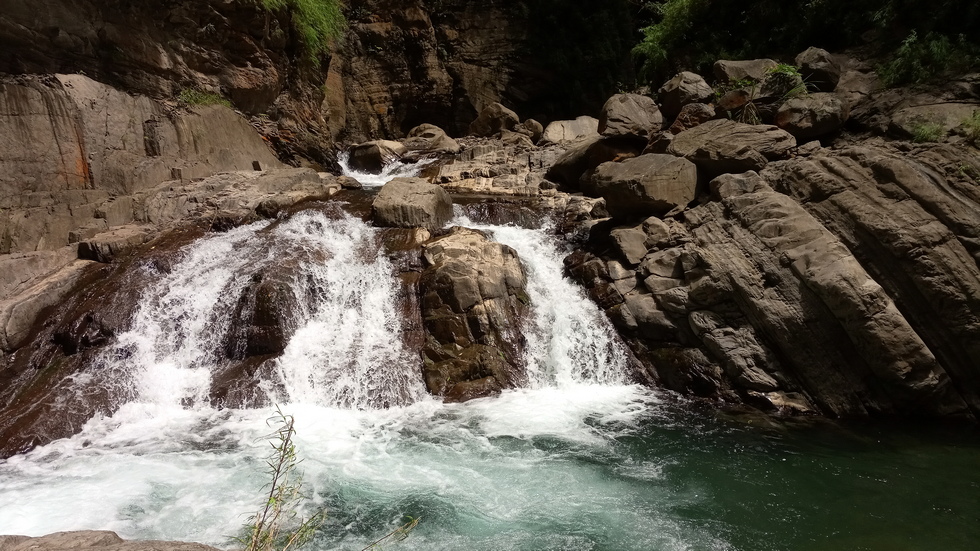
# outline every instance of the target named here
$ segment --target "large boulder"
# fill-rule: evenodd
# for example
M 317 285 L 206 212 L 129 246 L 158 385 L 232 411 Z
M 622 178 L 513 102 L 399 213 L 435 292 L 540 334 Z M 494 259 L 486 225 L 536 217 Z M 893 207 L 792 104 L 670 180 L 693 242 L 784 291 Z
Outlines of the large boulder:
M 713 66 L 713 70 L 716 80 L 720 82 L 752 81 L 759 82 L 763 81 L 771 69 L 775 68 L 778 64 L 775 60 L 769 59 L 757 59 L 753 60 L 717 60 Z
M 380 226 L 399 227 L 421 227 L 431 230 L 439 229 L 453 217 L 452 200 L 448 193 L 439 186 L 418 178 L 395 178 L 383 186 L 373 203 L 374 222 Z
M 807 85 L 821 92 L 833 92 L 841 79 L 843 70 L 841 65 L 835 57 L 825 50 L 813 46 L 796 56 L 795 63 L 799 68 L 802 76 Z
M 513 130 L 520 122 L 518 115 L 513 111 L 499 103 L 492 103 L 483 109 L 475 120 L 470 125 L 469 130 L 469 134 L 481 137 L 488 137 L 496 135 L 502 130 Z
M 544 131 L 544 126 L 536 120 L 532 119 L 528 119 L 514 127 L 514 131 L 526 135 L 532 143 L 537 143 L 541 138 Z
M 680 112 L 682 107 L 690 103 L 706 103 L 710 101 L 714 94 L 713 90 L 701 76 L 691 72 L 681 72 L 663 85 L 658 91 L 661 109 L 666 120 L 672 121 Z
M 685 159 L 663 154 L 647 154 L 619 162 L 609 162 L 599 165 L 592 177 L 592 186 L 596 193 L 606 200 L 606 206 L 610 214 L 615 217 L 662 215 L 680 206 L 685 206 L 695 198 L 698 177 L 696 165 Z
M 580 116 L 573 120 L 562 120 L 550 122 L 544 130 L 539 143 L 540 145 L 555 144 L 567 144 L 584 137 L 594 137 L 598 132 L 599 121 L 593 117 L 587 116 Z
M 423 256 L 427 267 L 421 274 L 419 285 L 425 341 L 423 352 L 423 376 L 430 392 L 451 401 L 463 401 L 495 393 L 502 389 L 515 386 L 523 377 L 523 343 L 513 336 L 520 335 L 522 317 L 527 313 L 526 276 L 516 252 L 509 247 L 492 241 L 481 231 L 456 226 L 447 234 L 423 245 Z
M 355 145 L 350 148 L 349 153 L 348 166 L 357 171 L 375 174 L 380 174 L 385 166 L 400 159 L 408 153 L 408 149 L 401 143 L 388 140 L 376 140 Z
M 435 125 L 426 123 L 415 127 L 409 131 L 407 138 L 402 143 L 410 152 L 431 154 L 446 153 L 458 153 L 462 147 L 442 129 Z
M 752 170 L 759 170 L 770 160 L 776 160 L 786 157 L 790 149 L 796 146 L 797 142 L 791 134 L 774 126 L 744 124 L 725 119 L 720 119 L 707 122 L 678 134 L 668 147 L 668 153 L 690 159 L 709 175 Z
M 692 103 L 684 106 L 681 111 L 672 124 L 668 129 L 670 133 L 675 135 L 687 129 L 692 128 L 715 118 L 716 114 L 715 108 L 708 104 L 700 103 Z
M 776 126 L 788 132 L 802 142 L 826 136 L 838 131 L 842 128 L 847 119 L 849 110 L 846 104 L 836 95 L 832 93 L 815 93 L 789 99 L 778 110 L 775 121 Z
M 582 178 L 602 163 L 622 158 L 633 157 L 641 153 L 642 148 L 635 144 L 633 140 L 627 140 L 603 139 L 597 134 L 590 138 L 585 138 L 577 142 L 557 159 L 545 175 L 547 179 L 567 186 L 574 189 L 579 189 Z
M 598 132 L 605 137 L 618 137 L 637 138 L 645 141 L 650 135 L 660 130 L 663 123 L 663 118 L 655 101 L 647 96 L 636 94 L 617 94 L 608 99 L 603 106 L 599 119 Z

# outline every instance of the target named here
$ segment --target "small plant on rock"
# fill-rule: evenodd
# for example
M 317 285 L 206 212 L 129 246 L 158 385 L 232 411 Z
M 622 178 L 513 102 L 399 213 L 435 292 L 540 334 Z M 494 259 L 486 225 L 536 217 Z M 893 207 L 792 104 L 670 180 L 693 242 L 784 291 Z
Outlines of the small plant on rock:
M 228 107 L 232 106 L 231 102 L 227 99 L 216 93 L 194 89 L 182 89 L 178 95 L 177 99 L 186 105 L 193 106 L 222 105 Z
M 943 126 L 939 123 L 928 121 L 917 121 L 912 124 L 910 128 L 912 135 L 912 141 L 916 143 L 928 143 L 941 141 L 945 134 Z
M 980 110 L 975 110 L 970 117 L 965 118 L 962 122 L 962 126 L 966 139 L 972 144 L 977 147 L 980 147 Z

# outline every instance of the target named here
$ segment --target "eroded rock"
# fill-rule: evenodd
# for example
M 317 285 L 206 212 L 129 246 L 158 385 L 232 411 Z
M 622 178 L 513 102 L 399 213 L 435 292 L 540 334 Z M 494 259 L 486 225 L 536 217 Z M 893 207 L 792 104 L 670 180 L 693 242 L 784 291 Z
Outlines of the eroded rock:
M 443 227 L 452 217 L 452 200 L 448 193 L 440 187 L 420 178 L 395 178 L 383 186 L 374 201 L 372 206 L 375 223 L 382 226 L 401 227 L 421 227 L 431 231 Z
M 669 155 L 655 154 L 646 154 L 635 158 L 627 159 L 621 162 L 609 162 L 599 165 L 591 179 L 593 188 L 597 194 L 605 199 L 607 208 L 613 217 L 662 215 L 680 206 L 685 206 L 694 199 L 697 185 L 697 168 L 690 161 Z

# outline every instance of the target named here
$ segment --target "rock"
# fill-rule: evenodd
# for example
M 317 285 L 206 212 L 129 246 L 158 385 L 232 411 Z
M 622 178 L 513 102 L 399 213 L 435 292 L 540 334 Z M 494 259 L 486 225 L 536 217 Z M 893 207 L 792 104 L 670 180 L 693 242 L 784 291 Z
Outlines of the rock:
M 789 133 L 774 126 L 744 124 L 725 119 L 711 121 L 682 132 L 676 136 L 668 148 L 669 153 L 691 160 L 707 173 L 715 175 L 728 172 L 744 172 L 748 170 L 759 170 L 770 160 L 775 160 L 787 156 L 790 150 L 796 146 L 796 140 Z
M 831 93 L 815 93 L 801 96 L 787 100 L 778 110 L 775 121 L 776 126 L 790 133 L 799 141 L 806 141 L 828 136 L 841 130 L 848 117 L 849 111 L 846 104 L 837 96 Z
M 519 124 L 520 120 L 516 113 L 499 103 L 491 103 L 481 111 L 478 117 L 470 124 L 469 131 L 471 135 L 482 137 L 488 137 L 496 135 L 502 130 L 512 130 Z
M 149 240 L 150 232 L 147 228 L 136 226 L 124 226 L 105 233 L 98 234 L 93 238 L 79 244 L 78 255 L 80 259 L 92 260 L 97 262 L 108 263 L 128 255 Z
M 842 68 L 834 56 L 825 50 L 813 46 L 796 56 L 795 64 L 800 70 L 801 75 L 808 86 L 820 92 L 834 92 L 841 78 Z
M 682 107 L 680 112 L 668 130 L 671 134 L 675 135 L 685 130 L 692 128 L 715 118 L 716 114 L 714 108 L 710 105 L 702 103 L 691 103 Z M 651 144 L 653 139 L 651 135 Z
M 528 119 L 516 126 L 514 131 L 524 134 L 529 137 L 532 144 L 538 142 L 542 137 L 544 130 L 543 124 L 533 119 Z
M 62 551 L 70 549 L 84 549 L 92 551 L 219 551 L 215 548 L 198 543 L 165 541 L 149 541 L 123 540 L 116 533 L 108 531 L 74 531 L 70 532 L 58 532 L 39 537 L 13 536 L 0 536 L 0 551 Z
M 225 351 L 228 359 L 239 360 L 250 357 L 282 353 L 295 330 L 296 313 L 299 308 L 296 295 L 293 291 L 297 262 L 289 262 L 254 274 L 250 283 L 242 291 L 233 314 L 225 345 Z
M 395 178 L 383 186 L 372 204 L 375 223 L 382 226 L 401 227 L 422 227 L 432 231 L 443 227 L 452 217 L 452 200 L 448 193 L 440 187 L 419 178 Z
M 41 312 L 62 302 L 72 291 L 77 283 L 93 263 L 86 260 L 76 260 L 61 269 L 42 278 L 29 288 L 21 290 L 15 295 L 0 302 L 0 351 L 12 352 L 25 344 Z
M 663 85 L 657 93 L 665 120 L 673 121 L 680 112 L 682 107 L 690 103 L 706 103 L 714 97 L 714 91 L 701 76 L 690 72 L 681 72 Z
M 661 131 L 652 135 L 647 145 L 642 152 L 643 154 L 652 153 L 667 153 L 670 144 L 673 140 L 674 134 L 669 131 Z
M 610 237 L 614 246 L 629 266 L 637 266 L 647 253 L 647 234 L 641 228 L 629 227 L 613 229 L 610 233 Z
M 431 154 L 450 153 L 454 154 L 459 153 L 461 148 L 457 141 L 447 135 L 445 131 L 437 126 L 430 124 L 423 124 L 413 128 L 409 131 L 408 136 L 402 143 L 410 152 Z
M 601 110 L 598 127 L 598 132 L 605 137 L 613 137 L 636 138 L 646 140 L 652 134 L 659 131 L 663 122 L 663 118 L 654 100 L 650 97 L 636 94 L 616 94 L 606 101 Z
M 620 162 L 609 162 L 599 165 L 592 177 L 592 184 L 597 194 L 605 198 L 607 208 L 612 216 L 616 217 L 662 215 L 679 206 L 685 206 L 695 198 L 697 182 L 697 170 L 694 164 L 684 159 L 662 154 L 647 154 Z
M 593 138 L 597 136 L 599 120 L 592 117 L 586 116 L 581 116 L 573 120 L 563 120 L 550 122 L 542 134 L 539 145 L 556 144 L 567 144 L 583 138 Z
M 739 60 L 735 61 L 727 60 L 719 60 L 714 63 L 713 70 L 716 81 L 724 83 L 749 80 L 756 82 L 762 82 L 766 77 L 769 71 L 777 66 L 777 62 L 771 59 L 756 59 L 754 60 Z
M 363 185 L 359 181 L 352 177 L 348 176 L 340 176 L 336 178 L 336 182 L 341 185 L 342 189 L 362 189 Z M 326 173 L 320 173 L 321 179 L 324 179 L 324 176 L 333 176 Z
M 563 184 L 573 189 L 579 189 L 581 185 L 581 179 L 591 171 L 604 162 L 636 156 L 640 153 L 640 149 L 630 140 L 625 142 L 620 140 L 604 139 L 597 134 L 593 137 L 581 139 L 570 146 L 568 150 L 560 156 L 548 170 L 546 174 L 547 179 Z
M 524 377 L 522 361 L 523 343 L 512 337 L 520 334 L 521 320 L 526 312 L 526 277 L 517 255 L 511 248 L 492 241 L 482 232 L 456 226 L 447 234 L 423 245 L 423 255 L 427 265 L 419 280 L 423 325 L 427 336 L 423 352 L 424 357 L 423 374 L 429 391 L 450 401 L 460 401 L 483 396 L 514 386 Z
M 501 130 L 499 134 L 501 142 L 505 145 L 513 147 L 528 149 L 533 147 L 534 145 L 531 138 L 527 135 L 523 133 L 505 130 Z
M 377 140 L 355 145 L 350 148 L 348 164 L 351 168 L 357 171 L 375 174 L 380 174 L 385 166 L 398 160 L 409 151 L 407 147 L 398 142 L 386 140 Z

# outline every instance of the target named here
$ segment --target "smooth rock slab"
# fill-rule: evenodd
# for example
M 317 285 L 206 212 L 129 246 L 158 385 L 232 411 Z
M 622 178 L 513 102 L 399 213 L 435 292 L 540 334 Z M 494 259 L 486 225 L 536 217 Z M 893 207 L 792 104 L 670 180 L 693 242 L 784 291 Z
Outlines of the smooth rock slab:
M 392 227 L 422 227 L 431 231 L 441 228 L 452 218 L 452 200 L 448 193 L 437 185 L 428 183 L 426 180 L 418 178 L 397 178 L 384 185 L 373 203 L 374 220 L 377 225 Z
M 609 162 L 599 165 L 592 179 L 592 185 L 595 191 L 606 200 L 606 206 L 612 216 L 617 217 L 636 215 L 662 215 L 679 206 L 688 205 L 695 197 L 697 182 L 697 168 L 693 163 L 682 158 L 660 154 L 648 154 L 619 162 Z
M 709 174 L 735 173 L 761 169 L 770 160 L 775 160 L 786 156 L 791 148 L 795 147 L 797 142 L 791 134 L 774 126 L 744 124 L 725 119 L 719 119 L 705 123 L 680 133 L 674 139 L 668 148 L 669 153 L 689 159 Z

